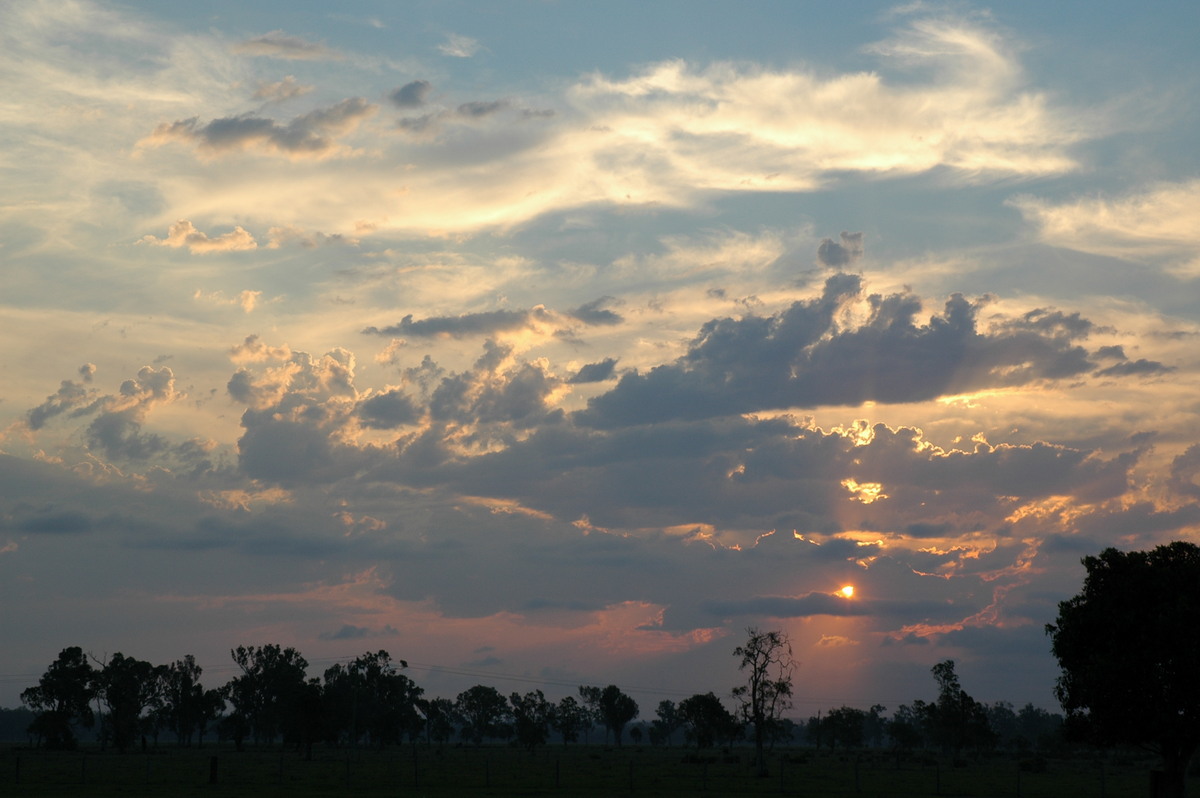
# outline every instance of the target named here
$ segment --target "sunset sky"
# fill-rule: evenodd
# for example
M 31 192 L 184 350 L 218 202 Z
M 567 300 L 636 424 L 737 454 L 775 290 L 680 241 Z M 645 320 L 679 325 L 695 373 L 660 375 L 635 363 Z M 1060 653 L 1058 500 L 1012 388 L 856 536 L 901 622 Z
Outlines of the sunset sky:
M 650 716 L 658 699 L 727 691 L 740 681 L 731 652 L 751 625 L 788 632 L 798 661 L 795 714 L 934 698 L 930 666 L 949 657 L 973 697 L 1056 708 L 1046 624 L 1082 583 L 1081 557 L 1111 546 L 1142 549 L 1200 533 L 1200 3 L 918 3 L 750 2 L 37 2 L 0 4 L 0 706 L 13 706 L 64 646 L 164 663 L 194 653 L 211 687 L 232 677 L 230 647 L 274 643 L 298 647 L 314 668 L 385 648 L 432 697 L 478 684 L 563 696 L 580 683 L 624 686 Z

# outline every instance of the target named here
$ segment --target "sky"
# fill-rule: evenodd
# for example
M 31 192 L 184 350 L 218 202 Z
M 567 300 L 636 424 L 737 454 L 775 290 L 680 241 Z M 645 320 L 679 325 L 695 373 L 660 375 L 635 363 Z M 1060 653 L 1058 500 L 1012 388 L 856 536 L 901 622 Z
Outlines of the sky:
M 11 2 L 0 7 L 0 706 L 13 706 L 64 646 L 167 663 L 193 653 L 212 687 L 232 677 L 231 647 L 272 643 L 299 648 L 314 672 L 367 651 L 388 650 L 429 695 L 451 697 L 472 684 L 566 696 L 580 684 L 619 684 L 644 706 L 711 690 L 724 697 L 741 680 L 732 653 L 752 627 L 785 631 L 794 647 L 796 716 L 843 705 L 894 707 L 936 695 L 930 667 L 948 658 L 974 698 L 1054 708 L 1055 661 L 1043 628 L 1082 584 L 1084 555 L 1200 538 L 1200 5 L 1190 2 L 1127 3 L 537 2 Z

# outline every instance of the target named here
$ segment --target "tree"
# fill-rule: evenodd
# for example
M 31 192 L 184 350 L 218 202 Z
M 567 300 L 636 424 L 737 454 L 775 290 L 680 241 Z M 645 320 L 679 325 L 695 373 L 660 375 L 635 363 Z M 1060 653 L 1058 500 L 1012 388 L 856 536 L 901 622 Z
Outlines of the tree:
M 40 679 L 38 684 L 23 691 L 20 696 L 22 702 L 36 714 L 29 730 L 50 749 L 74 749 L 78 743 L 73 729 L 77 725 L 89 728 L 94 724 L 94 714 L 90 704 L 95 694 L 95 670 L 80 647 L 69 647 L 62 650 Z
M 740 735 L 741 727 L 737 719 L 711 691 L 705 694 L 696 694 L 680 702 L 678 706 L 679 717 L 687 724 L 691 736 L 698 748 L 708 748 L 721 743 L 730 743 Z
M 770 727 L 778 722 L 783 712 L 791 706 L 792 674 L 795 666 L 790 642 L 785 634 L 779 631 L 763 632 L 753 626 L 747 629 L 748 638 L 745 644 L 736 648 L 733 653 L 735 657 L 740 657 L 739 671 L 747 671 L 747 684 L 733 688 L 733 696 L 741 701 L 743 716 L 754 727 L 757 773 L 761 777 L 768 775 L 763 748 L 770 735 Z
M 986 708 L 963 690 L 955 673 L 955 662 L 948 659 L 933 666 L 931 670 L 939 686 L 939 695 L 936 702 L 927 706 L 928 724 L 935 742 L 945 750 L 957 752 L 965 748 L 979 748 L 989 745 L 992 740 L 992 733 L 989 726 Z
M 496 737 L 501 735 L 503 725 L 509 715 L 507 700 L 493 687 L 477 685 L 457 695 L 456 709 L 464 724 L 462 731 L 463 736 L 472 740 L 475 745 L 480 745 L 484 737 Z
M 656 712 L 657 719 L 653 722 L 653 726 L 662 736 L 663 741 L 669 746 L 673 734 L 684 722 L 675 703 L 669 700 L 661 700 L 658 705 Z
M 533 754 L 537 745 L 544 745 L 549 735 L 549 728 L 554 708 L 545 698 L 541 690 L 536 690 L 523 695 L 513 692 L 510 697 L 511 708 L 517 740 Z
M 553 728 L 559 732 L 565 744 L 578 741 L 579 733 L 592 725 L 591 713 L 571 696 L 564 696 L 555 707 L 551 721 Z
M 206 692 L 199 681 L 202 670 L 190 654 L 166 667 L 162 672 L 162 714 L 166 725 L 175 735 L 179 746 L 191 746 L 193 736 L 206 722 Z
M 1121 552 L 1113 547 L 1081 560 L 1087 571 L 1081 593 L 1060 603 L 1056 623 L 1045 626 L 1061 669 L 1054 691 L 1066 714 L 1068 729 L 1101 744 L 1145 745 L 1154 749 L 1161 758 L 1163 774 L 1156 784 L 1158 796 L 1184 796 L 1185 774 L 1200 741 L 1200 635 L 1194 632 L 1200 625 L 1200 546 L 1178 541 L 1147 551 Z
M 107 708 L 105 722 L 114 744 L 120 752 L 125 752 L 144 731 L 143 722 L 143 711 L 155 709 L 160 700 L 166 668 L 133 658 L 118 652 L 96 673 L 97 694 Z
M 311 693 L 306 686 L 307 662 L 295 648 L 283 648 L 275 644 L 269 644 L 258 648 L 241 646 L 231 651 L 231 656 L 242 672 L 227 684 L 225 696 L 234 707 L 230 725 L 238 750 L 247 731 L 253 734 L 256 742 L 268 742 L 275 739 L 283 729 L 284 722 L 296 703 Z
M 610 684 L 603 691 L 596 688 L 580 688 L 580 694 L 587 703 L 592 704 L 605 728 L 612 733 L 613 742 L 620 746 L 620 734 L 628 722 L 637 718 L 637 702 L 624 694 L 616 684 Z
M 458 716 L 453 702 L 448 699 L 438 697 L 433 699 L 421 701 L 419 705 L 425 716 L 425 729 L 428 741 L 442 745 L 451 739 L 455 730 Z
M 860 709 L 844 706 L 829 710 L 824 721 L 824 725 L 827 732 L 831 750 L 836 750 L 839 744 L 844 748 L 851 749 L 862 747 L 864 738 L 864 727 L 868 716 L 866 712 Z
M 413 681 L 403 674 L 391 658 L 386 650 L 364 653 L 346 665 L 336 664 L 325 671 L 324 702 L 329 731 L 334 739 L 344 735 L 353 745 L 365 733 L 373 745 L 380 746 L 400 742 L 405 733 L 412 735 L 418 733 L 423 723 L 417 707 L 422 691 Z

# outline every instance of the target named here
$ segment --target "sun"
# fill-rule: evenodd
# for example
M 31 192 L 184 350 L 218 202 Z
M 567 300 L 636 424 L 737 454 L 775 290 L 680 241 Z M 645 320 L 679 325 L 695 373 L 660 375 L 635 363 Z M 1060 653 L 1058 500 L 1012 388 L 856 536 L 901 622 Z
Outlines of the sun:
M 846 585 L 841 588 L 838 592 L 838 594 L 845 598 L 852 598 L 854 594 L 855 590 L 853 585 Z

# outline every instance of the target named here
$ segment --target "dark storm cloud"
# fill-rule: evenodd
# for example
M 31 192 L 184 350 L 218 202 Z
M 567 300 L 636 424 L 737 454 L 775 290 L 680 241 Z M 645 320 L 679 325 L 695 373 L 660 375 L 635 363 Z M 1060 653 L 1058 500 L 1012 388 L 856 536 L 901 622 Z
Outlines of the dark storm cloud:
M 432 84 L 425 80 L 414 80 L 396 89 L 389 94 L 389 98 L 396 107 L 408 109 L 418 108 L 424 105 L 428 96 L 432 90 Z
M 1071 341 L 1084 322 L 1066 317 L 1046 320 L 1041 317 L 987 333 L 978 332 L 976 321 L 980 306 L 955 293 L 946 301 L 942 312 L 920 324 L 921 300 L 909 294 L 867 296 L 870 317 L 857 328 L 842 328 L 834 319 L 838 310 L 861 293 L 861 278 L 840 273 L 828 279 L 822 297 L 796 303 L 777 316 L 716 319 L 705 324 L 682 358 L 644 373 L 627 373 L 612 392 L 591 399 L 587 409 L 578 414 L 578 423 L 601 428 L 678 419 L 695 419 L 779 408 L 914 402 L 990 387 L 1016 386 L 1082 375 L 1093 369 L 1086 350 Z
M 256 147 L 294 157 L 322 157 L 338 150 L 336 136 L 351 130 L 376 110 L 375 106 L 360 98 L 349 98 L 329 107 L 318 109 L 281 124 L 273 119 L 248 115 L 219 118 L 202 124 L 197 117 L 159 125 L 146 141 L 155 145 L 171 141 L 183 141 L 193 144 L 203 152 L 222 153 Z
M 853 233 L 841 232 L 840 237 L 840 243 L 828 238 L 822 239 L 818 247 L 817 256 L 818 262 L 822 265 L 834 268 L 842 268 L 855 262 L 864 254 L 863 233 Z
M 613 358 L 607 358 L 600 362 L 587 364 L 581 367 L 578 372 L 567 381 L 572 384 L 579 384 L 599 382 L 607 380 L 613 377 L 617 360 Z

